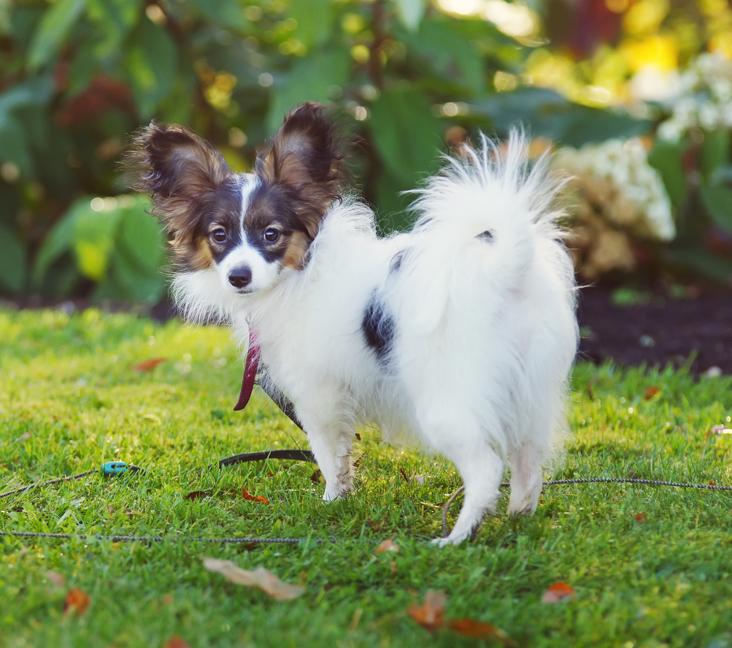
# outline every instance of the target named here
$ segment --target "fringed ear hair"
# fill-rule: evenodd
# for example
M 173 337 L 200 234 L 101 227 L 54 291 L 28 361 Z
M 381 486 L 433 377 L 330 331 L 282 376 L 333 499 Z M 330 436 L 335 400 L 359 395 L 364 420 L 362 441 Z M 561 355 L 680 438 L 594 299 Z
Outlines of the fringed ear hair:
M 152 123 L 139 132 L 134 141 L 132 150 L 127 158 L 127 165 L 133 176 L 133 189 L 150 194 L 153 200 L 153 210 L 161 219 L 168 232 L 179 241 L 193 236 L 200 213 L 199 206 L 208 196 L 232 175 L 222 156 L 207 142 L 196 135 L 177 125 L 168 126 Z
M 295 109 L 285 117 L 283 124 L 274 137 L 271 147 L 257 162 L 257 172 L 265 182 L 282 185 L 293 197 L 298 216 L 311 239 L 315 238 L 323 216 L 332 202 L 338 198 L 343 174 L 342 158 L 337 141 L 334 124 L 328 117 L 324 107 L 313 103 L 305 103 Z

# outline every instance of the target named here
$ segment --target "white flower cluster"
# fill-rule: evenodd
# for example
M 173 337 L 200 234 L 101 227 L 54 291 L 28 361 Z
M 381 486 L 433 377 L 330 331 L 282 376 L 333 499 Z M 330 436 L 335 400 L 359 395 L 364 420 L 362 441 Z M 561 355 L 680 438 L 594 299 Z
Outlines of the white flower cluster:
M 711 54 L 706 53 L 697 57 L 682 74 L 676 94 L 667 101 L 672 115 L 659 126 L 658 134 L 661 138 L 669 140 L 678 140 L 690 129 L 699 128 L 708 130 L 732 128 L 732 61 L 718 53 Z
M 648 164 L 646 150 L 640 138 L 625 141 L 611 140 L 595 145 L 587 145 L 579 149 L 563 148 L 556 152 L 553 165 L 559 173 L 571 175 L 573 179 L 570 185 L 576 193 L 571 209 L 574 219 L 570 245 L 574 250 L 577 264 L 584 277 L 591 279 L 615 270 L 630 271 L 635 267 L 636 257 L 634 250 L 636 238 L 665 241 L 672 240 L 676 233 L 670 202 L 659 174 Z
M 625 140 L 611 140 L 595 145 L 586 145 L 580 149 L 564 148 L 557 152 L 554 163 L 557 168 L 574 176 L 579 187 L 594 211 L 600 211 L 606 220 L 638 236 L 664 241 L 672 240 L 675 235 L 675 227 L 670 202 L 659 174 L 648 162 L 646 149 L 641 140 L 636 138 Z

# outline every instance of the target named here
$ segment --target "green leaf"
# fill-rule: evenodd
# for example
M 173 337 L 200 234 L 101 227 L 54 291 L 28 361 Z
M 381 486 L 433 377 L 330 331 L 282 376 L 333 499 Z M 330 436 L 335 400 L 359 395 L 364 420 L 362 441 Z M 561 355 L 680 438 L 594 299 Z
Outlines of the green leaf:
M 248 24 L 241 3 L 236 0 L 193 0 L 192 4 L 197 8 L 199 12 L 212 22 L 223 27 L 239 31 L 247 30 Z
M 290 7 L 290 16 L 297 21 L 296 37 L 308 48 L 323 45 L 331 34 L 335 16 L 331 0 L 291 0 Z
M 427 0 L 395 0 L 397 14 L 400 20 L 409 30 L 414 31 L 418 28 L 427 7 Z
M 685 171 L 683 167 L 683 154 L 687 145 L 682 141 L 677 142 L 657 138 L 647 158 L 650 165 L 659 172 L 674 209 L 678 211 L 684 207 L 688 195 Z
M 27 261 L 25 248 L 22 242 L 13 229 L 0 222 L 0 287 L 14 294 L 18 294 L 25 288 L 27 277 Z
M 158 268 L 154 271 L 142 271 L 129 259 L 128 250 L 121 248 L 116 248 L 113 254 L 109 276 L 112 283 L 105 288 L 110 297 L 123 297 L 135 302 L 154 303 L 160 300 L 163 294 L 165 286 L 165 278 Z
M 10 162 L 16 165 L 20 173 L 24 176 L 28 176 L 32 174 L 33 166 L 24 130 L 18 120 L 10 114 L 6 114 L 0 113 L 0 162 Z
M 87 12 L 88 16 L 95 24 L 96 28 L 102 35 L 102 42 L 95 45 L 96 57 L 109 55 L 115 51 L 126 37 L 130 30 L 135 24 L 140 14 L 140 7 L 138 3 L 127 0 L 86 0 Z
M 662 250 L 662 254 L 667 263 L 677 265 L 695 274 L 704 276 L 709 279 L 722 282 L 727 286 L 732 278 L 732 260 L 715 255 L 700 247 L 686 247 L 682 248 L 668 247 Z
M 384 91 L 371 108 L 371 127 L 372 137 L 383 163 L 395 177 L 412 189 L 418 179 L 425 176 L 437 167 L 441 143 L 440 132 L 440 122 L 433 114 L 428 100 L 416 90 L 408 86 L 397 86 Z
M 703 184 L 700 189 L 700 192 L 703 204 L 716 224 L 727 232 L 732 234 L 732 189 L 722 185 L 709 185 Z
M 387 235 L 394 232 L 407 231 L 413 223 L 414 219 L 408 210 L 411 200 L 410 196 L 402 193 L 415 187 L 401 179 L 396 177 L 387 169 L 383 169 L 376 182 L 377 218 L 380 233 Z
M 722 129 L 712 132 L 706 132 L 704 135 L 704 140 L 701 151 L 701 168 L 703 176 L 706 180 L 710 180 L 717 169 L 727 164 L 729 159 L 730 145 L 730 133 Z
M 84 0 L 58 0 L 44 14 L 33 36 L 28 55 L 28 65 L 31 70 L 36 70 L 48 62 L 51 58 L 55 56 L 78 17 L 84 5 Z
M 171 91 L 175 84 L 177 69 L 177 52 L 175 44 L 165 30 L 155 25 L 148 20 L 144 20 L 135 32 L 133 39 L 129 42 L 125 62 L 125 69 L 131 85 L 140 116 L 144 119 L 150 118 L 160 103 Z
M 113 208 L 96 210 L 90 208 L 86 210 L 80 211 L 75 221 L 73 237 L 73 247 L 77 261 L 77 265 L 81 274 L 92 280 L 99 281 L 106 275 L 111 253 L 114 248 L 116 232 L 121 214 L 119 210 Z
M 531 135 L 547 137 L 560 144 L 570 146 L 580 146 L 613 138 L 625 138 L 644 134 L 650 131 L 652 122 L 634 117 L 623 111 L 597 109 L 569 102 L 566 98 L 552 90 L 536 87 L 525 87 L 514 91 L 496 94 L 470 105 L 472 114 L 488 119 L 492 127 L 505 134 L 510 128 L 523 125 Z
M 134 197 L 131 205 L 121 210 L 119 227 L 117 234 L 117 246 L 125 251 L 126 258 L 139 270 L 145 272 L 158 273 L 165 257 L 165 240 L 158 221 L 147 212 L 150 203 L 146 198 Z
M 476 95 L 486 91 L 486 81 L 481 54 L 471 40 L 467 37 L 457 21 L 440 19 L 440 20 L 429 19 L 422 22 L 417 33 L 405 32 L 402 37 L 407 46 L 423 60 L 427 62 L 445 81 L 456 82 Z M 439 42 L 439 47 L 434 46 Z
M 76 221 L 81 213 L 90 209 L 88 196 L 77 200 L 55 225 L 47 235 L 40 248 L 35 260 L 32 275 L 34 285 L 39 286 L 52 264 L 64 254 L 72 249 L 76 225 Z
M 337 48 L 318 51 L 298 61 L 284 78 L 277 79 L 273 92 L 273 98 L 268 115 L 267 124 L 269 132 L 274 132 L 280 125 L 285 114 L 298 104 L 307 101 L 326 102 L 335 94 L 340 92 L 347 79 L 350 65 L 350 58 L 346 50 Z

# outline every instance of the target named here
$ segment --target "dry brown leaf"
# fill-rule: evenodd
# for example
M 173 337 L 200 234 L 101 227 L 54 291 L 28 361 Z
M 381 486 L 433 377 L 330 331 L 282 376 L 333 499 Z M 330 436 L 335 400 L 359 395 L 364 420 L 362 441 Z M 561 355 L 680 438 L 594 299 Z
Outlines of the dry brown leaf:
M 650 400 L 660 393 L 661 390 L 658 387 L 654 386 L 650 386 L 645 390 L 644 397 L 646 401 Z
M 173 635 L 168 639 L 164 645 L 164 648 L 189 648 L 189 644 L 181 637 L 177 635 Z
M 230 561 L 207 558 L 203 559 L 204 566 L 208 571 L 219 573 L 231 582 L 240 585 L 259 588 L 275 600 L 284 601 L 295 599 L 304 593 L 304 587 L 283 582 L 279 578 L 263 567 L 258 567 L 251 571 L 242 569 Z
M 192 501 L 201 499 L 209 497 L 212 495 L 212 491 L 204 491 L 200 490 L 198 491 L 194 491 L 190 492 L 185 495 L 185 499 Z
M 399 552 L 399 546 L 391 539 L 386 539 L 376 547 L 375 552 L 376 554 L 380 554 L 388 552 L 392 552 L 395 553 Z
M 573 598 L 576 593 L 572 586 L 565 582 L 555 582 L 545 591 L 542 597 L 542 602 L 550 604 L 557 603 L 563 600 Z
M 45 573 L 45 575 L 48 581 L 56 587 L 61 588 L 65 587 L 65 577 L 57 571 L 50 570 Z
M 154 358 L 151 358 L 143 361 L 134 366 L 135 371 L 143 373 L 152 371 L 155 368 L 162 363 L 166 361 L 166 358 L 162 357 L 158 357 Z
M 266 497 L 258 495 L 253 495 L 247 489 L 242 489 L 241 493 L 243 498 L 246 500 L 251 501 L 257 502 L 262 504 L 269 505 L 269 501 Z
M 448 621 L 448 625 L 451 630 L 463 636 L 479 639 L 493 639 L 499 641 L 505 645 L 509 646 L 513 645 L 513 642 L 507 633 L 501 629 L 489 623 L 479 621 L 467 618 Z
M 91 602 L 90 596 L 80 589 L 74 588 L 67 593 L 64 604 L 64 613 L 69 614 L 74 613 L 78 615 L 85 613 Z
M 441 628 L 444 624 L 444 610 L 447 599 L 446 595 L 440 591 L 429 590 L 425 595 L 424 602 L 420 605 L 413 605 L 408 608 L 407 612 L 413 619 L 423 627 L 430 631 L 435 631 Z

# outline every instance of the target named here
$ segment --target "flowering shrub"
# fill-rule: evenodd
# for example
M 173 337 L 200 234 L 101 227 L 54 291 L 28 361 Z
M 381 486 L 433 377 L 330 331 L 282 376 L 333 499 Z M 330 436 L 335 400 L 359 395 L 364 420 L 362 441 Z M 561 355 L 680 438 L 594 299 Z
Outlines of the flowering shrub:
M 677 89 L 666 103 L 671 114 L 659 127 L 658 134 L 661 138 L 669 140 L 679 140 L 695 129 L 710 131 L 721 129 L 728 130 L 732 128 L 732 61 L 719 54 L 702 54 L 693 61 L 686 71 L 681 74 Z
M 648 162 L 646 148 L 638 137 L 624 141 L 613 140 L 580 148 L 563 148 L 556 152 L 553 163 L 556 170 L 572 176 L 569 183 L 571 193 L 570 206 L 573 217 L 572 230 L 569 241 L 574 253 L 578 270 L 589 280 L 615 270 L 630 271 L 637 266 L 632 244 L 635 239 L 663 242 L 671 241 L 675 235 L 675 226 L 671 211 L 671 205 L 659 174 Z

